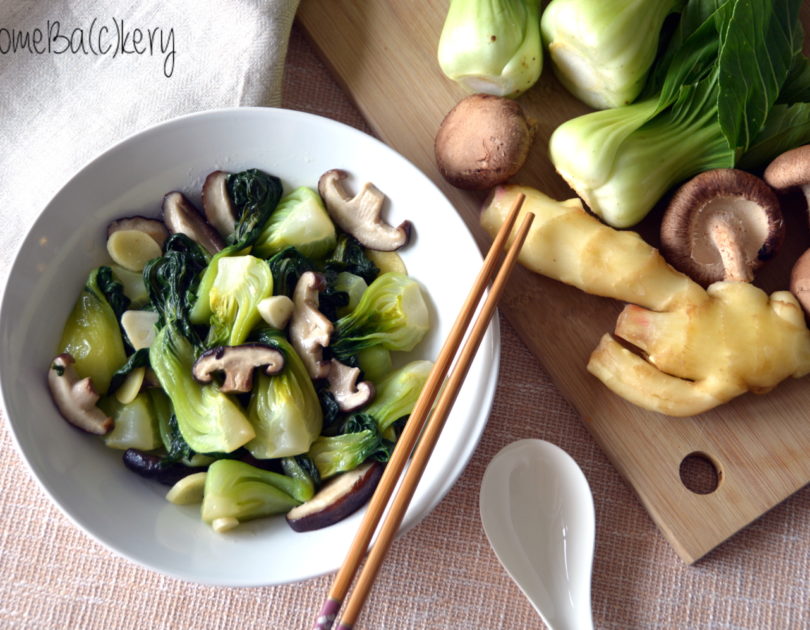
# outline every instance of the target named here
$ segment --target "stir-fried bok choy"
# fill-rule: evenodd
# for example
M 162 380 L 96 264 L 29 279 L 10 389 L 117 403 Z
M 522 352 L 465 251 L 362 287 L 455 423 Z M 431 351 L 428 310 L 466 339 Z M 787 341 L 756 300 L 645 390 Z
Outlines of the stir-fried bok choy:
M 413 361 L 395 370 L 392 355 L 413 349 L 429 329 L 429 317 L 421 286 L 403 272 L 382 273 L 372 260 L 376 254 L 334 223 L 317 191 L 301 186 L 284 196 L 281 180 L 255 168 L 238 173 L 212 172 L 204 181 L 201 213 L 181 191 L 164 197 L 164 220 L 127 218 L 116 222 L 141 233 L 129 243 L 149 242 L 148 248 L 129 257 L 136 270 L 102 266 L 92 271 L 67 321 L 47 379 L 56 405 L 67 421 L 102 438 L 106 446 L 123 451 L 123 464 L 144 477 L 172 487 L 166 499 L 179 505 L 200 504 L 202 520 L 223 532 L 246 520 L 286 512 L 309 501 L 326 481 L 369 462 L 377 472 L 394 446 L 399 424 L 407 420 L 418 392 L 427 361 Z M 380 474 L 364 477 L 363 492 L 323 518 L 288 520 L 297 531 L 327 525 L 349 514 L 364 502 Z M 323 371 L 313 376 L 307 365 L 316 353 Z M 388 250 L 376 260 L 390 261 L 399 254 Z M 167 217 L 167 197 L 173 204 Z

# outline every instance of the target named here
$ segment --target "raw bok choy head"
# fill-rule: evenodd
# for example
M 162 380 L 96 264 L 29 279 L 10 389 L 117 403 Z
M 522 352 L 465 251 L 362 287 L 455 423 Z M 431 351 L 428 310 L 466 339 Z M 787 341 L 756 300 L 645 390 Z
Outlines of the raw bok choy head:
M 540 15 L 539 0 L 451 0 L 438 45 L 438 62 L 444 74 L 470 92 L 477 92 L 515 98 L 536 83 L 541 73 L 543 58 L 540 30 Z
M 800 0 L 689 0 L 665 52 L 655 65 L 643 98 L 632 105 L 587 114 L 567 121 L 555 130 L 550 141 L 550 157 L 559 173 L 597 215 L 613 227 L 629 227 L 641 221 L 670 187 L 704 170 L 733 166 L 766 124 L 801 46 L 801 33 L 797 26 Z
M 336 322 L 330 347 L 337 358 L 346 361 L 363 349 L 378 345 L 393 351 L 410 351 L 420 342 L 429 329 L 429 312 L 419 283 L 405 274 L 394 272 L 387 272 L 377 277 L 364 292 L 357 306 L 353 311 Z
M 542 12 L 541 30 L 544 43 L 547 47 L 555 74 L 565 88 L 581 101 L 597 110 L 631 104 L 639 96 L 658 51 L 659 39 L 664 21 L 669 14 L 678 10 L 685 0 L 552 0 Z

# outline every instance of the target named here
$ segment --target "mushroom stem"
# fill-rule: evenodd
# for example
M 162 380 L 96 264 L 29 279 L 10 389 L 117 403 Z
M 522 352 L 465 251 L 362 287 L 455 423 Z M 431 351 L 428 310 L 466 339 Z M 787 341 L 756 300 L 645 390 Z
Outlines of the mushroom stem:
M 723 217 L 715 216 L 708 223 L 709 236 L 721 259 L 725 274 L 723 280 L 730 281 L 752 282 L 754 276 L 752 271 L 746 263 L 745 253 L 741 245 L 741 241 L 733 227 Z

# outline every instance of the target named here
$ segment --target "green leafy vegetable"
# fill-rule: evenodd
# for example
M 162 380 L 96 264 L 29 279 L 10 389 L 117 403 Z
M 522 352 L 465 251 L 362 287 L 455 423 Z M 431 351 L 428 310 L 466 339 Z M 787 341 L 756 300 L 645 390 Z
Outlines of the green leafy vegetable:
M 209 293 L 218 272 L 219 263 L 223 258 L 250 253 L 249 249 L 259 236 L 264 225 L 279 202 L 283 191 L 281 181 L 276 177 L 257 169 L 251 169 L 228 175 L 226 186 L 236 212 L 236 223 L 234 231 L 227 237 L 229 245 L 215 254 L 199 279 L 196 291 L 196 299 L 190 313 L 190 320 L 197 325 L 206 324 L 211 316 Z
M 305 256 L 312 258 L 322 258 L 336 246 L 336 231 L 319 195 L 309 187 L 300 187 L 283 197 L 265 224 L 253 247 L 253 253 L 259 257 L 268 258 L 289 246 L 294 247 Z
M 548 48 L 555 74 L 566 89 L 583 102 L 598 110 L 631 104 L 640 94 L 659 48 L 659 40 L 665 19 L 673 12 L 679 10 L 686 0 L 552 0 L 543 11 L 541 29 L 544 43 Z
M 362 412 L 374 418 L 378 425 L 380 432 L 384 434 L 397 420 L 410 415 L 429 376 L 433 366 L 432 361 L 418 360 L 409 363 L 391 373 L 377 385 L 375 398 Z
M 370 283 L 377 278 L 380 272 L 379 268 L 366 256 L 362 245 L 353 237 L 347 234 L 341 234 L 338 238 L 335 249 L 325 262 L 327 270 L 338 272 L 347 271 L 362 278 L 366 283 Z
M 294 507 L 311 498 L 314 492 L 311 482 L 258 468 L 237 460 L 223 459 L 215 461 L 208 467 L 201 510 L 203 520 L 209 524 L 219 519 L 234 519 L 239 522 L 266 516 L 285 513 Z
M 515 98 L 536 83 L 542 71 L 543 55 L 540 31 L 540 0 L 451 0 L 440 37 L 437 54 L 439 65 L 445 75 L 471 92 L 478 92 Z
M 264 374 L 259 375 L 248 404 L 248 416 L 256 436 L 245 445 L 254 457 L 261 459 L 284 457 L 305 453 L 322 430 L 323 415 L 319 398 L 306 367 L 294 349 L 280 332 L 267 329 L 259 337 L 260 342 L 275 348 L 284 356 L 285 364 L 281 372 L 271 377 Z
M 207 345 L 211 347 L 222 345 L 236 346 L 244 343 L 252 330 L 262 319 L 256 305 L 263 299 L 273 294 L 273 278 L 271 269 L 265 260 L 248 255 L 221 258 L 218 262 L 217 273 L 209 291 L 209 302 L 211 311 L 210 324 Z
M 763 146 L 761 133 L 800 49 L 796 26 L 800 0 L 689 0 L 667 48 L 651 74 L 643 99 L 632 105 L 588 114 L 568 121 L 556 129 L 550 140 L 550 155 L 557 170 L 598 216 L 614 227 L 629 227 L 639 222 L 670 187 L 699 172 L 713 168 L 732 167 L 755 140 Z
M 143 391 L 130 402 L 125 404 L 120 403 L 113 397 L 107 397 L 98 403 L 114 420 L 114 427 L 112 431 L 104 436 L 105 445 L 111 448 L 123 450 L 132 448 L 144 451 L 150 451 L 158 448 L 161 444 L 158 428 L 157 419 L 150 395 Z
M 335 356 L 342 360 L 356 354 L 363 349 L 378 345 L 389 350 L 410 351 L 419 343 L 429 329 L 429 316 L 427 307 L 419 284 L 407 275 L 395 272 L 389 272 L 379 276 L 366 290 L 355 310 L 335 323 L 331 347 Z
M 69 353 L 75 361 L 75 369 L 81 378 L 90 377 L 94 388 L 100 394 L 104 394 L 108 391 L 113 374 L 127 361 L 121 332 L 116 312 L 108 300 L 102 286 L 109 292 L 114 285 L 120 288 L 121 284 L 109 282 L 112 276 L 109 267 L 99 267 L 90 273 L 86 283 L 76 301 L 63 330 L 59 344 L 60 352 Z M 110 294 L 115 294 L 115 288 Z
M 292 297 L 296 285 L 301 275 L 307 271 L 313 271 L 315 268 L 312 262 L 294 247 L 291 246 L 284 249 L 273 256 L 268 261 L 274 280 L 274 294 Z
M 254 243 L 259 236 L 272 212 L 276 209 L 283 192 L 282 184 L 279 178 L 268 174 L 258 169 L 250 169 L 228 175 L 226 185 L 230 197 L 236 212 L 236 224 L 234 232 L 228 237 L 230 244 L 236 249 L 241 249 Z
M 309 455 L 318 470 L 321 479 L 325 480 L 337 474 L 355 469 L 368 459 L 372 457 L 380 461 L 386 461 L 390 456 L 392 444 L 384 440 L 373 416 L 362 414 L 354 414 L 344 427 L 344 431 L 340 434 L 335 436 L 320 436 L 312 445 L 309 451 Z
M 201 385 L 192 378 L 192 368 L 195 358 L 194 348 L 189 340 L 184 337 L 174 322 L 169 322 L 158 332 L 150 350 L 150 363 L 162 387 L 171 400 L 182 436 L 193 451 L 200 453 L 230 453 L 254 438 L 255 432 L 238 403 L 212 385 Z
M 199 247 L 187 238 L 172 237 L 167 243 L 166 252 L 163 257 L 150 262 L 144 270 L 144 275 L 152 303 L 160 314 L 162 326 L 149 349 L 149 361 L 162 387 L 171 401 L 180 431 L 191 449 L 198 453 L 229 453 L 251 440 L 255 433 L 237 402 L 221 392 L 213 385 L 201 385 L 192 378 L 192 366 L 202 345 L 189 317 L 196 279 L 206 260 Z

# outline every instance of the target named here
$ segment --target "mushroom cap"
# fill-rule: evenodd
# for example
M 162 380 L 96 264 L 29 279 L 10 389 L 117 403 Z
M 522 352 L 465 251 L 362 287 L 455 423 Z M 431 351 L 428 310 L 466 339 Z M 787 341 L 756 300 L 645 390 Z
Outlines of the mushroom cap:
M 802 187 L 810 184 L 810 143 L 787 151 L 778 156 L 768 165 L 763 174 L 763 178 L 767 184 L 780 191 L 795 187 Z
M 785 226 L 777 197 L 773 190 L 758 177 L 737 169 L 714 169 L 697 175 L 678 189 L 667 207 L 661 225 L 661 252 L 671 265 L 704 286 L 723 280 L 753 280 L 753 272 L 776 253 L 784 240 Z
M 459 101 L 444 118 L 434 139 L 434 150 L 437 166 L 443 177 L 455 187 L 470 190 L 486 190 L 504 182 L 518 172 L 525 162 L 534 139 L 535 125 L 527 119 L 522 108 L 515 100 L 488 94 L 473 94 Z

